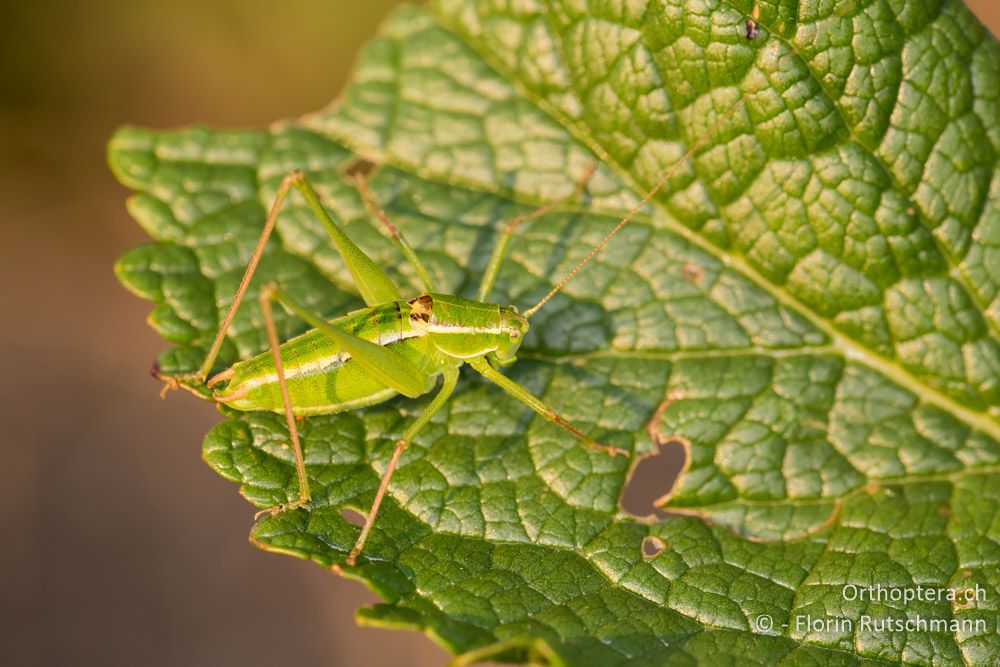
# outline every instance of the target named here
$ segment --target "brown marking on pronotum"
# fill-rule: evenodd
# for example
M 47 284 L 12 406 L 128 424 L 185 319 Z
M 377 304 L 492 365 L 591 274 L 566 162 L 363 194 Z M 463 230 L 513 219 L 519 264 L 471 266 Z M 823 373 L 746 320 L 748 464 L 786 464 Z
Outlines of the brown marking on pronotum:
M 865 485 L 865 492 L 869 495 L 874 495 L 880 490 L 880 485 L 876 482 L 870 482 Z
M 414 322 L 418 322 L 429 323 L 433 307 L 433 298 L 428 294 L 422 294 L 408 302 L 411 307 L 410 319 Z

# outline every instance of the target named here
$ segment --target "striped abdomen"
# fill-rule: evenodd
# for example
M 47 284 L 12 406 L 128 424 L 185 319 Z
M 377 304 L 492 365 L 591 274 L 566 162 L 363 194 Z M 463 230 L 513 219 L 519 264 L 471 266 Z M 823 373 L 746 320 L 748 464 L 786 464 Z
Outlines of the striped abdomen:
M 424 294 L 408 302 L 392 302 L 356 311 L 330 322 L 339 329 L 397 352 L 426 374 L 425 392 L 432 389 L 442 368 L 460 366 L 465 359 L 487 355 L 501 363 L 512 361 L 528 326 L 527 321 L 510 307 L 472 301 L 449 295 Z M 375 378 L 321 331 L 315 329 L 281 344 L 280 351 L 294 414 L 301 415 L 335 413 L 382 402 L 395 395 L 396 391 Z M 267 352 L 237 364 L 210 380 L 215 400 L 239 410 L 282 411 L 281 394 L 271 353 Z
M 395 391 L 372 377 L 326 336 L 314 329 L 280 345 L 281 356 L 294 413 L 300 415 L 335 413 L 382 402 L 395 395 Z M 427 339 L 426 332 L 414 325 L 410 318 L 410 305 L 406 302 L 392 302 L 356 311 L 330 322 L 344 331 L 379 345 L 387 346 L 427 373 L 427 391 L 433 388 L 442 364 L 449 362 Z M 258 410 L 281 411 L 282 407 L 279 387 L 271 353 L 267 352 L 238 363 L 219 376 L 229 381 L 215 388 L 215 400 L 240 410 Z

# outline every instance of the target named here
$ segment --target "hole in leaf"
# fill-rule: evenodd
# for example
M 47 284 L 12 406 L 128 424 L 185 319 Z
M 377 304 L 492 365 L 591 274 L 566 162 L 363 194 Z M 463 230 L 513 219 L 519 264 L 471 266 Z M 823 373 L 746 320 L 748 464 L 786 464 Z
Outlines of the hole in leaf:
M 341 510 L 341 516 L 349 523 L 356 526 L 361 527 L 365 524 L 366 518 L 361 512 L 351 508 L 345 508 Z
M 669 496 L 674 485 L 687 463 L 687 451 L 681 442 L 673 440 L 659 443 L 654 452 L 638 460 L 631 472 L 623 488 L 620 505 L 623 510 L 638 518 L 643 518 L 651 516 L 659 518 L 669 515 L 656 507 L 656 502 L 661 502 Z
M 655 536 L 647 536 L 643 539 L 641 547 L 643 558 L 648 559 L 656 558 L 667 546 L 663 540 Z

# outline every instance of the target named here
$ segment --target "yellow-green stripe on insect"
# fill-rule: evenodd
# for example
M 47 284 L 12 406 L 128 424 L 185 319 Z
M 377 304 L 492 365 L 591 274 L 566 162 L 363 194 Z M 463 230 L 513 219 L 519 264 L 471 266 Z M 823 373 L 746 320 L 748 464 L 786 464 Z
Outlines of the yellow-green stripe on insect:
M 362 551 L 398 461 L 405 448 L 449 398 L 457 385 L 460 367 L 465 363 L 546 419 L 568 430 L 586 445 L 612 455 L 627 454 L 625 450 L 600 444 L 577 429 L 526 389 L 504 375 L 497 368 L 512 363 L 529 327 L 528 319 L 570 280 L 646 203 L 695 150 L 696 146 L 599 242 L 581 262 L 540 301 L 522 314 L 514 307 L 487 301 L 513 234 L 520 223 L 547 212 L 561 202 L 555 202 L 508 222 L 501 232 L 482 279 L 476 301 L 436 292 L 428 271 L 401 233 L 375 205 L 361 176 L 356 177 L 358 188 L 368 208 L 383 224 L 425 285 L 425 292 L 405 300 L 385 273 L 344 233 L 323 206 L 304 174 L 295 171 L 283 180 L 239 288 L 201 367 L 191 376 L 163 378 L 169 386 L 203 384 L 213 366 L 234 315 L 244 297 L 284 201 L 292 189 L 299 192 L 330 235 L 368 307 L 328 321 L 305 308 L 277 285 L 266 285 L 259 295 L 270 351 L 237 363 L 208 380 L 214 400 L 237 410 L 284 412 L 298 471 L 298 498 L 265 511 L 275 513 L 309 506 L 311 495 L 295 420 L 297 416 L 337 413 L 381 403 L 396 395 L 416 397 L 433 391 L 442 377 L 435 396 L 398 440 L 362 530 L 345 563 L 353 567 Z M 275 300 L 313 326 L 313 330 L 280 344 L 275 328 L 271 303 Z M 583 195 L 592 169 L 589 169 L 571 199 Z

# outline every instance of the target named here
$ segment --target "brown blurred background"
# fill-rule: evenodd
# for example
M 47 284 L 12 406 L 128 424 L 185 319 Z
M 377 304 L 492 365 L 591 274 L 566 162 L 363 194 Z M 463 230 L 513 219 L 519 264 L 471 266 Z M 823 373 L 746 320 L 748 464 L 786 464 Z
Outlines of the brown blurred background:
M 0 0 L 0 370 L 0 462 L 0 541 L 0 663 L 7 665 L 89 665 L 442 664 L 446 654 L 420 634 L 356 627 L 353 609 L 376 599 L 359 584 L 340 579 L 307 563 L 258 551 L 246 543 L 252 513 L 233 486 L 217 477 L 199 460 L 200 439 L 218 418 L 211 407 L 181 394 L 161 402 L 145 369 L 164 344 L 143 322 L 150 306 L 127 293 L 111 275 L 114 259 L 145 237 L 124 211 L 125 189 L 116 183 L 104 164 L 104 145 L 116 126 L 127 122 L 162 128 L 200 122 L 223 126 L 256 126 L 323 107 L 341 89 L 357 51 L 397 0 L 355 2 L 227 0 L 17 2 Z M 998 33 L 1000 6 L 993 0 L 968 3 Z M 650 487 L 651 498 L 664 490 L 661 481 Z

